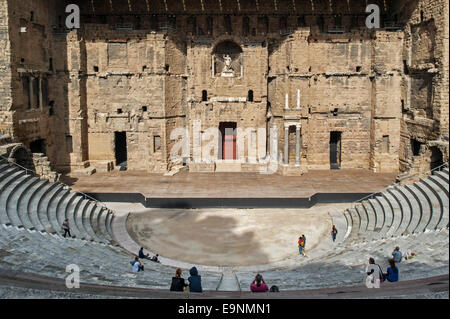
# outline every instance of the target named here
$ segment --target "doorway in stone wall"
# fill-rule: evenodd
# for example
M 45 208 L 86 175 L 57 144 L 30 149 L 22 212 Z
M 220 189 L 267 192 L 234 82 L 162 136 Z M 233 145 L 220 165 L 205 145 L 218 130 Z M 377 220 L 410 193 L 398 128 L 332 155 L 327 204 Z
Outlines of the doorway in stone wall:
M 340 169 L 341 167 L 341 132 L 331 132 L 330 135 L 330 168 L 333 169 Z
M 120 170 L 126 170 L 127 168 L 127 139 L 126 132 L 115 132 L 115 154 L 116 166 L 120 166 Z
M 222 122 L 219 124 L 219 128 L 221 135 L 221 142 L 219 145 L 219 158 L 226 160 L 237 160 L 236 143 L 237 130 L 236 132 L 237 122 Z
M 44 139 L 37 139 L 39 140 L 32 141 L 30 144 L 30 149 L 31 153 L 41 153 L 45 155 L 46 153 L 46 140 Z
M 443 155 L 439 148 L 435 146 L 434 146 L 430 148 L 431 152 L 430 166 L 430 170 L 432 170 L 442 165 L 443 165 Z

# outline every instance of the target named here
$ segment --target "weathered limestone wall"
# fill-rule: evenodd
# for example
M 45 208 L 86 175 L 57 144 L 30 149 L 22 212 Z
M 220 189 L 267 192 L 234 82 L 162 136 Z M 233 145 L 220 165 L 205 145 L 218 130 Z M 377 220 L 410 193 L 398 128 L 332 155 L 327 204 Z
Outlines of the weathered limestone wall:
M 420 170 L 430 164 L 438 147 L 448 161 L 448 0 L 374 1 L 381 7 L 383 24 L 405 24 L 405 29 L 369 31 L 364 24 L 366 3 L 354 0 L 312 1 L 291 0 L 227 1 L 206 0 L 164 1 L 77 1 L 82 11 L 82 29 L 67 33 L 62 27 L 64 19 L 64 1 L 0 1 L 0 45 L 5 53 L 0 59 L 0 131 L 10 131 L 14 138 L 29 147 L 41 140 L 49 160 L 59 170 L 73 170 L 115 161 L 115 132 L 126 132 L 128 168 L 164 172 L 179 164 L 170 162 L 170 151 L 176 142 L 169 137 L 174 128 L 189 128 L 192 157 L 195 153 L 193 125 L 201 120 L 201 130 L 218 129 L 221 122 L 235 122 L 241 130 L 278 127 L 277 153 L 297 169 L 328 169 L 330 165 L 330 132 L 341 132 L 341 168 L 361 168 L 379 171 Z M 232 55 L 233 77 L 221 76 L 225 67 L 225 51 Z M 239 161 L 250 162 L 248 151 L 238 145 Z M 412 155 L 411 139 L 423 144 L 417 157 Z M 300 166 L 296 157 L 299 148 Z
M 11 70 L 11 52 L 9 32 L 9 26 L 8 3 L 6 0 L 2 0 L 0 3 L 0 49 L 2 53 L 0 56 L 0 133 L 12 135 L 13 134 L 12 115 L 11 111 L 12 103 Z
M 8 3 L 10 53 L 11 94 L 10 111 L 7 122 L 12 126 L 12 135 L 15 141 L 20 141 L 30 150 L 32 142 L 41 140 L 43 148 L 37 151 L 45 151 L 51 163 L 57 166 L 62 162 L 68 162 L 68 154 L 60 150 L 64 148 L 66 131 L 64 115 L 67 105 L 64 101 L 68 93 L 64 89 L 65 77 L 58 74 L 64 70 L 59 66 L 66 61 L 66 45 L 58 47 L 53 26 L 58 25 L 58 17 L 64 13 L 64 6 L 62 1 L 51 1 L 43 2 L 28 0 L 23 1 L 11 0 Z M 4 4 L 7 1 L 2 1 L 2 9 Z M 2 66 L 8 66 L 2 62 Z M 3 103 L 2 107 L 8 105 Z
M 400 157 L 402 170 L 411 169 L 412 173 L 419 171 L 426 171 L 430 169 L 430 148 L 437 147 L 442 153 L 444 161 L 448 161 L 449 155 L 448 141 L 449 131 L 448 121 L 449 63 L 449 2 L 444 0 L 416 0 L 403 7 L 401 12 L 406 16 L 407 21 L 405 32 L 404 62 L 407 73 L 404 77 L 406 83 L 404 91 L 405 99 L 405 104 L 402 123 Z M 412 139 L 424 144 L 421 148 L 420 154 L 414 155 L 412 148 Z

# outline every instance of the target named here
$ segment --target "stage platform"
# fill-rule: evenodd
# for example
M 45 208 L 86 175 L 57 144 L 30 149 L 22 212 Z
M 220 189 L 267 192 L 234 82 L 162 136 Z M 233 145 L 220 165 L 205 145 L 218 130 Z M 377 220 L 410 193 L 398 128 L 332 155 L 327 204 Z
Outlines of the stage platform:
M 395 182 L 396 173 L 374 173 L 367 170 L 316 170 L 307 172 L 301 176 L 284 176 L 277 174 L 268 175 L 256 173 L 191 173 L 183 171 L 173 176 L 165 176 L 161 174 L 152 174 L 142 171 L 115 171 L 107 173 L 98 173 L 91 176 L 83 176 L 67 175 L 62 177 L 62 181 L 72 187 L 73 190 L 91 194 L 104 194 L 108 193 L 125 194 L 137 193 L 148 199 L 169 198 L 209 198 L 238 199 L 251 198 L 255 199 L 276 198 L 309 198 L 316 194 L 363 194 L 376 192 Z

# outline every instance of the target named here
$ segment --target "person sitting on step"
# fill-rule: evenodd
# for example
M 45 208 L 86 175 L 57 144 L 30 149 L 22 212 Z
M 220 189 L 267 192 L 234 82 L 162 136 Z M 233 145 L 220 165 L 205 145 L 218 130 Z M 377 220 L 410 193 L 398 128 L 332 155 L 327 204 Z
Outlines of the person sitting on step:
M 198 275 L 198 271 L 196 267 L 192 267 L 190 270 L 190 275 L 192 275 L 188 278 L 189 284 L 189 290 L 190 292 L 201 293 L 203 292 L 202 287 L 201 281 L 201 277 L 202 276 Z
M 142 259 L 146 259 L 151 260 L 151 258 L 150 258 L 148 253 L 146 254 L 145 255 L 143 250 L 145 249 L 142 247 L 141 247 L 138 253 L 139 258 Z
M 159 256 L 157 253 L 156 255 L 151 258 L 152 259 L 150 260 L 155 262 L 160 263 Z
M 398 263 L 401 262 L 403 254 L 400 251 L 400 249 L 397 245 L 394 250 L 392 254 L 394 262 Z
M 390 282 L 397 282 L 399 279 L 399 272 L 398 268 L 395 264 L 395 260 L 391 259 L 389 261 L 390 266 L 387 269 L 387 273 L 385 274 L 385 278 Z
M 138 257 L 135 257 L 135 260 L 130 262 L 130 263 L 132 266 L 132 271 L 135 272 L 144 271 L 144 267 L 142 263 Z
M 176 271 L 175 277 L 172 277 L 172 281 L 170 289 L 170 291 L 176 291 L 183 292 L 185 288 L 189 286 L 189 284 L 185 283 L 185 282 L 184 278 L 181 277 L 182 273 L 182 271 L 179 267 Z
M 262 275 L 258 274 L 257 274 L 252 282 L 250 286 L 250 290 L 253 292 L 267 292 L 269 289 Z

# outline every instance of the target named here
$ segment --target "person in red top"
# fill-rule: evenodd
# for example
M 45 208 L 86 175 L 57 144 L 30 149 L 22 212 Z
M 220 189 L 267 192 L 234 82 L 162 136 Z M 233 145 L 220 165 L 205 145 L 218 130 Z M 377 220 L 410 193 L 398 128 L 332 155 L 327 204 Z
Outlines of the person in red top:
M 269 289 L 262 276 L 263 275 L 257 274 L 254 279 L 250 286 L 251 291 L 254 292 L 267 292 Z
M 303 250 L 304 250 L 304 247 L 305 245 L 303 237 L 299 237 L 298 245 L 299 247 L 299 252 L 300 254 L 305 256 L 305 254 Z

